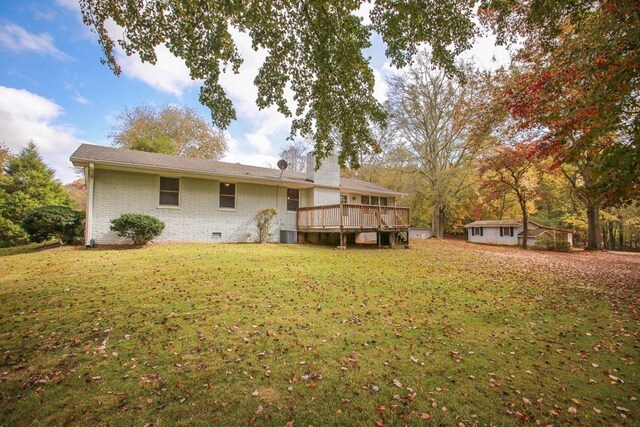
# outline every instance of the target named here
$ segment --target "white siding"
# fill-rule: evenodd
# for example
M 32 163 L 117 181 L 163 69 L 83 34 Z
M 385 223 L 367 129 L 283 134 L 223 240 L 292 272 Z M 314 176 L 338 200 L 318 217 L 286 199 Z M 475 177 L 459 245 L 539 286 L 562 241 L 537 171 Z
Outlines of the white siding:
M 155 216 L 166 223 L 164 233 L 156 240 L 162 241 L 240 242 L 256 240 L 256 229 L 253 218 L 260 208 L 273 207 L 278 208 L 278 215 L 272 228 L 272 240 L 279 240 L 280 229 L 295 230 L 295 213 L 286 211 L 286 187 L 280 187 L 243 183 L 236 183 L 236 210 L 222 210 L 218 208 L 219 200 L 219 181 L 206 179 L 180 178 L 180 208 L 158 207 L 160 175 L 104 170 L 95 170 L 94 212 L 92 236 L 97 243 L 120 243 L 125 241 L 110 230 L 110 221 L 124 213 L 140 213 Z M 308 191 L 300 190 L 300 206 L 307 206 Z M 221 232 L 221 238 L 212 238 L 214 232 Z
M 469 242 L 478 243 L 502 245 L 518 245 L 518 239 L 517 235 L 522 231 L 522 227 L 514 227 L 514 236 L 500 236 L 500 227 L 491 227 L 483 226 L 483 235 L 481 236 L 477 234 L 473 237 L 472 232 L 472 226 L 467 229 Z

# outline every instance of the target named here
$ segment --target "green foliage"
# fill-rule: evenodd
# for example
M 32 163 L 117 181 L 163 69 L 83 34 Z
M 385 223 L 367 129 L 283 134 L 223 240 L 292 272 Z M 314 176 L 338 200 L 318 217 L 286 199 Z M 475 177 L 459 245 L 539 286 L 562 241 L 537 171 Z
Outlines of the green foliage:
M 209 159 L 221 159 L 227 147 L 226 137 L 223 131 L 210 126 L 200 115 L 197 111 L 191 108 L 183 108 L 171 105 L 160 107 L 144 105 L 131 109 L 126 109 L 117 116 L 117 121 L 111 130 L 110 136 L 116 146 L 135 150 L 158 153 L 178 155 L 196 158 Z
M 9 247 L 24 243 L 27 241 L 27 235 L 23 229 L 19 226 L 13 222 L 5 218 L 0 216 L 0 247 Z
M 134 150 L 155 153 L 175 155 L 177 154 L 177 149 L 174 143 L 167 137 L 161 136 L 163 137 L 155 138 L 141 137 L 132 142 L 127 148 Z
M 277 214 L 277 209 L 272 207 L 270 208 L 264 208 L 260 209 L 254 218 L 256 224 L 258 236 L 258 242 L 262 243 L 266 242 L 271 235 L 270 229 L 272 224 L 273 220 Z
M 568 241 L 564 241 L 545 235 L 541 235 L 535 239 L 535 244 L 533 249 L 542 250 L 562 252 L 571 252 L 571 246 Z
M 0 216 L 10 220 L 18 225 L 29 211 L 42 206 L 49 205 L 72 206 L 73 202 L 61 183 L 54 179 L 54 171 L 45 165 L 42 160 L 35 144 L 31 141 L 18 155 L 9 159 L 5 164 L 2 177 L 0 181 Z
M 266 58 L 254 81 L 258 88 L 257 105 L 261 108 L 275 106 L 285 116 L 293 116 L 291 132 L 313 140 L 318 158 L 324 158 L 339 145 L 341 163 L 357 166 L 359 152 L 379 150 L 369 128 L 369 121 L 384 122 L 385 113 L 373 95 L 374 75 L 365 53 L 374 32 L 382 36 L 393 65 L 400 67 L 409 64 L 420 46 L 428 43 L 432 48 L 434 63 L 453 73 L 456 69 L 453 57 L 471 46 L 471 40 L 476 32 L 473 16 L 474 2 L 467 0 L 438 0 L 398 2 L 383 0 L 374 1 L 369 17 L 373 23 L 367 24 L 356 14 L 365 1 L 246 2 L 199 2 L 194 0 L 177 2 L 142 2 L 85 0 L 80 3 L 84 22 L 95 30 L 106 57 L 105 61 L 116 74 L 121 73 L 114 50 L 118 45 L 128 54 L 139 53 L 143 61 L 153 63 L 157 59 L 155 48 L 163 43 L 176 56 L 185 60 L 193 79 L 203 79 L 199 102 L 210 108 L 214 125 L 225 128 L 236 118 L 236 113 L 219 80 L 222 68 L 238 73 L 242 61 L 230 32 L 238 30 L 250 35 L 253 49 L 265 49 Z M 106 29 L 111 20 L 124 28 L 127 38 L 113 40 Z M 292 108 L 286 98 L 286 90 L 292 90 L 297 105 Z
M 73 206 L 73 201 L 60 182 L 54 179 L 54 171 L 46 166 L 41 158 L 36 145 L 31 140 L 26 147 L 22 149 L 18 155 L 12 157 L 7 150 L 0 146 L 0 163 L 4 164 L 0 178 L 0 208 L 1 230 L 0 245 L 8 246 L 23 243 L 26 239 L 26 234 L 20 229 L 23 220 L 31 210 L 48 205 Z
M 111 221 L 111 230 L 116 232 L 119 236 L 132 239 L 134 245 L 143 245 L 157 237 L 161 234 L 165 227 L 164 222 L 152 216 L 140 214 L 127 213 Z
M 65 244 L 74 243 L 82 238 L 84 231 L 83 214 L 65 206 L 47 205 L 33 210 L 28 213 L 22 222 L 22 227 L 28 234 L 31 241 L 36 243 L 40 243 L 55 237 L 61 244 Z

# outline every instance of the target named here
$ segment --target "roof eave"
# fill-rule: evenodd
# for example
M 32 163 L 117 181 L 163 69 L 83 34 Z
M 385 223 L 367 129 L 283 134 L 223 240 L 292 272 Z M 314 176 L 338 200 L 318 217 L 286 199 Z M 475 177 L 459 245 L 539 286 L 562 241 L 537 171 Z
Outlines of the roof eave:
M 153 171 L 161 171 L 175 173 L 194 175 L 213 178 L 219 177 L 239 180 L 256 181 L 265 181 L 273 185 L 278 185 L 278 183 L 286 183 L 293 184 L 301 188 L 312 188 L 314 184 L 305 180 L 295 180 L 283 178 L 274 178 L 241 174 L 231 174 L 216 172 L 208 172 L 200 170 L 187 169 L 183 168 L 174 168 L 159 166 L 142 165 L 137 163 L 119 162 L 81 158 L 72 156 L 70 160 L 75 167 L 83 167 L 91 163 L 97 166 L 103 165 L 116 169 L 132 171 L 138 170 L 146 172 Z

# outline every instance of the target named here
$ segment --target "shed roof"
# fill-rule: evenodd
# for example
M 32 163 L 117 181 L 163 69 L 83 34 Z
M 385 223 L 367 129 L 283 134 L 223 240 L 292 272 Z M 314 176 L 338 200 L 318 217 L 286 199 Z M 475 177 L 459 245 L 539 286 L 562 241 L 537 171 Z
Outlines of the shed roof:
M 313 187 L 313 182 L 307 179 L 307 174 L 285 170 L 282 174 L 280 170 L 276 169 L 203 159 L 197 159 L 179 156 L 154 153 L 88 144 L 82 144 L 71 156 L 71 160 L 74 166 L 85 166 L 92 162 L 98 165 L 102 164 L 117 168 L 122 167 L 139 168 L 217 176 L 258 180 L 274 183 L 284 182 L 309 187 Z M 340 188 L 348 191 L 352 191 L 391 196 L 401 196 L 405 194 L 388 189 L 379 185 L 351 178 L 340 178 Z
M 518 220 L 479 220 L 465 225 L 465 227 L 509 227 L 513 226 L 516 227 L 522 225 L 522 221 Z

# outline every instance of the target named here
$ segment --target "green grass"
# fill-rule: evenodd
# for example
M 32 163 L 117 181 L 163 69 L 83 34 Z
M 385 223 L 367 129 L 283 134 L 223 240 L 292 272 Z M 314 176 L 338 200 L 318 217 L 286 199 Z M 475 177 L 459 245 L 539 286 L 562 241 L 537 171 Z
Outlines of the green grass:
M 436 425 L 517 425 L 523 422 L 562 425 L 638 424 L 640 418 L 638 278 L 640 263 L 602 261 L 605 273 L 576 254 L 543 254 L 504 248 L 489 249 L 459 242 L 425 242 L 406 250 L 346 250 L 304 245 L 164 245 L 128 250 L 64 248 L 0 257 L 0 425 L 209 425 L 286 425 L 396 425 L 432 423 Z M 578 267 L 555 266 L 555 259 Z M 623 273 L 606 274 L 606 267 Z

